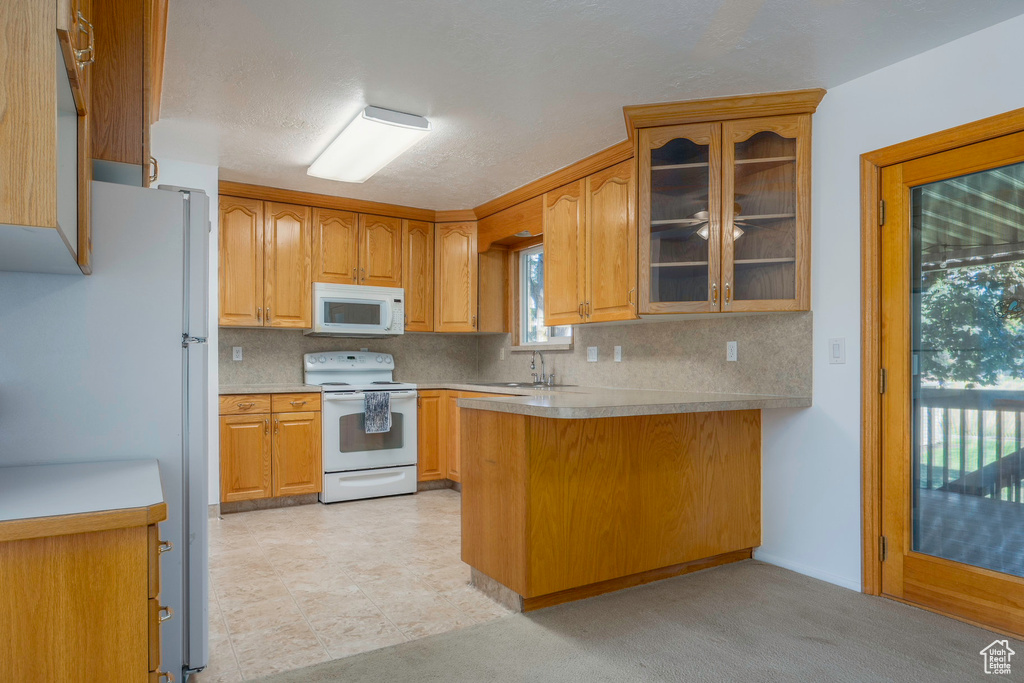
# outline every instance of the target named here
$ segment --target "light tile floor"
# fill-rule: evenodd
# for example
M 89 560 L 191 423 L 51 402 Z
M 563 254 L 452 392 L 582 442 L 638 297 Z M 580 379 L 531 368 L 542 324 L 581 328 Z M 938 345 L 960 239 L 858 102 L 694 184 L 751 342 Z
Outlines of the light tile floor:
M 445 489 L 398 497 L 325 505 L 313 505 L 239 513 L 210 520 L 210 665 L 192 680 L 203 683 L 248 680 L 500 618 L 512 613 L 469 585 L 470 568 L 460 560 L 460 498 L 457 492 Z

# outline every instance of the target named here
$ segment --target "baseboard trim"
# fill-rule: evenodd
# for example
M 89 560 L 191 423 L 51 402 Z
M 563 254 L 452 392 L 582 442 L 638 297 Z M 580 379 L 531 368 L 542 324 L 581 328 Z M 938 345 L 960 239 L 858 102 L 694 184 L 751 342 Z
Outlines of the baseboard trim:
M 858 592 L 862 592 L 861 579 L 851 579 L 814 568 L 758 549 L 754 553 L 754 559 L 798 573 Z
M 624 589 L 703 570 L 752 558 L 752 548 L 747 548 L 693 561 L 655 569 L 540 596 L 522 599 L 524 612 L 528 612 Z
M 228 514 L 258 510 L 272 509 L 319 503 L 318 493 L 287 496 L 220 503 L 220 514 Z
M 419 481 L 417 483 L 417 491 L 423 491 L 445 489 L 452 489 L 458 492 L 461 492 L 461 484 L 449 479 L 437 479 L 439 480 Z

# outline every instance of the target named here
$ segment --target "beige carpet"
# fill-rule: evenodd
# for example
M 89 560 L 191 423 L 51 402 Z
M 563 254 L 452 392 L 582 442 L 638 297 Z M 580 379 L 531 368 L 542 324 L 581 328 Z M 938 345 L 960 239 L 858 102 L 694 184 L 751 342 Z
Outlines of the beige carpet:
M 994 678 L 983 674 L 980 650 L 996 638 L 996 634 L 885 599 L 870 597 L 753 560 L 652 584 L 386 648 L 263 679 L 272 683 L 372 682 L 484 682 L 763 681 L 777 683 L 784 681 L 968 681 Z M 1010 641 L 1022 660 L 1008 680 L 1024 676 L 1024 643 Z

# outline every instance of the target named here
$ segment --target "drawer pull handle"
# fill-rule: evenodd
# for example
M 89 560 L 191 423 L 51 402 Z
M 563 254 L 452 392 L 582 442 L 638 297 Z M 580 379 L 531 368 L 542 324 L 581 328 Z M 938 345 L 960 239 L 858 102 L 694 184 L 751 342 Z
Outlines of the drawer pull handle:
M 159 671 L 161 672 L 157 672 L 157 676 L 158 680 L 161 679 L 165 680 L 168 683 L 174 683 L 174 678 L 172 674 L 164 671 Z
M 296 407 L 304 405 L 308 402 L 306 401 L 292 401 L 289 403 L 293 406 L 297 406 Z
M 238 408 L 244 410 L 249 409 L 255 406 L 255 402 L 250 402 L 246 403 L 239 403 L 237 404 Z
M 93 24 L 86 20 L 81 11 L 77 11 L 77 17 L 79 28 L 79 32 L 86 35 L 88 39 L 88 47 L 84 49 L 75 49 L 75 58 L 81 67 L 92 65 L 95 61 L 95 34 Z
M 174 617 L 174 612 L 172 608 L 168 606 L 160 606 L 159 611 L 164 613 L 158 619 L 159 623 L 165 622 L 169 620 Z
M 158 553 L 161 554 L 171 551 L 173 548 L 173 542 L 169 541 L 159 541 L 158 549 Z

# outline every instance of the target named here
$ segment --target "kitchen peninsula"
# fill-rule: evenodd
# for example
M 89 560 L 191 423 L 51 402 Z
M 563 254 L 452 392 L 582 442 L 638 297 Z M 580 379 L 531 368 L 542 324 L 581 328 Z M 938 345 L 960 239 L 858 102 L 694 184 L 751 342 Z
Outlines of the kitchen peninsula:
M 513 606 L 528 611 L 747 558 L 761 542 L 761 408 L 809 407 L 810 398 L 755 395 L 623 390 L 557 392 L 542 396 L 461 399 L 463 561 L 472 566 L 475 584 Z

